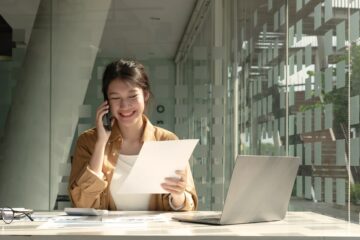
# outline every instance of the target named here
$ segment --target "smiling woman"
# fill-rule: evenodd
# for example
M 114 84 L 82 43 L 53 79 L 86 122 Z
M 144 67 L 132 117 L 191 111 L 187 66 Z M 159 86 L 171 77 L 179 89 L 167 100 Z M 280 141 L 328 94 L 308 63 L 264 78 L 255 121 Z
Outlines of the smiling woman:
M 97 108 L 96 117 L 96 128 L 85 131 L 78 139 L 73 160 L 69 184 L 69 191 L 72 202 L 75 207 L 89 207 L 114 210 L 195 210 L 197 206 L 197 197 L 191 171 L 189 166 L 176 172 L 178 178 L 166 178 L 161 185 L 169 194 L 119 194 L 117 190 L 130 171 L 144 142 L 149 141 L 176 140 L 177 136 L 171 132 L 161 128 L 153 126 L 144 114 L 145 109 L 151 94 L 149 80 L 142 64 L 135 61 L 119 60 L 108 64 L 103 74 L 102 89 L 105 101 Z M 103 118 L 111 112 L 111 130 L 104 129 Z M 139 184 L 143 181 L 139 178 Z
M 143 92 L 140 88 L 134 87 L 122 81 L 112 81 L 109 87 L 109 94 L 108 103 L 111 107 L 111 112 L 114 118 L 121 122 L 121 126 L 137 124 L 133 121 L 140 120 L 139 116 L 141 116 L 144 111 L 145 107 L 145 103 L 149 98 L 149 91 Z M 142 123 L 140 121 L 138 124 Z
M 103 83 L 103 90 L 104 99 L 107 100 L 114 118 L 120 123 L 119 127 L 128 126 L 122 129 L 122 132 L 127 131 L 128 127 L 135 124 L 137 129 L 140 129 L 142 123 L 142 119 L 141 117 L 144 111 L 150 96 L 150 87 L 148 77 L 144 70 L 144 66 L 139 63 L 136 63 L 132 61 L 128 61 L 120 60 L 120 61 L 109 64 L 104 72 Z

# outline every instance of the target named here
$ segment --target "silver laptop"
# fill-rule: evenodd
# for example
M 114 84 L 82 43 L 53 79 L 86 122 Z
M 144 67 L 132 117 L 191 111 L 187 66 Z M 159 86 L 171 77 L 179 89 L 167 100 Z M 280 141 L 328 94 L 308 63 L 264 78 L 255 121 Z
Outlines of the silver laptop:
M 237 156 L 236 162 L 233 171 L 223 210 L 220 215 L 212 216 L 205 216 L 195 212 L 173 217 L 173 219 L 181 221 L 210 224 L 221 225 L 260 222 L 282 220 L 285 216 L 291 195 L 292 190 L 299 166 L 301 160 L 297 157 L 271 156 Z

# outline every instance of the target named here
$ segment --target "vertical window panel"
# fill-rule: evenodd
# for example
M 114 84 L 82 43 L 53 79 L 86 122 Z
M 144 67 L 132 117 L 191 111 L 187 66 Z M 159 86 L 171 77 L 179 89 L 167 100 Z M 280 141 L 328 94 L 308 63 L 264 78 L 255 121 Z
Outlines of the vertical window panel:
M 322 78 L 321 74 L 322 76 L 321 72 L 317 71 L 316 73 L 315 71 L 315 80 L 314 91 L 314 95 L 319 97 L 321 95 L 322 85 L 321 76 Z
M 293 46 L 294 44 L 294 26 L 291 26 L 289 29 L 288 37 L 289 39 L 289 46 Z
M 358 137 L 356 138 L 352 138 L 350 144 L 352 145 L 350 146 L 351 152 L 351 166 L 359 166 L 359 160 L 360 154 L 359 156 L 360 142 Z
M 310 109 L 311 110 L 306 110 L 305 113 L 305 132 L 308 133 L 312 131 L 312 112 L 314 112 Z
M 359 24 L 360 18 L 359 11 L 357 11 L 351 15 L 350 18 L 350 40 L 351 42 L 356 41 L 359 37 Z
M 325 107 L 325 129 L 329 129 L 333 127 L 333 104 L 326 104 Z
M 333 201 L 333 182 L 332 178 L 325 178 L 325 202 L 327 203 L 331 203 L 332 205 Z
M 311 63 L 312 54 L 311 49 L 312 51 L 311 46 L 312 45 L 307 45 L 305 48 L 305 65 L 306 67 L 310 65 Z
M 280 8 L 280 26 L 285 24 L 285 17 L 286 19 L 285 14 L 285 5 L 282 5 Z
M 301 48 L 298 52 L 297 50 L 296 58 L 297 62 L 297 71 L 300 71 L 302 69 L 303 63 L 303 51 Z
M 336 165 L 340 166 L 344 166 L 345 164 L 345 140 L 343 139 L 339 140 L 336 140 Z
M 358 124 L 359 124 L 359 113 L 360 115 L 359 108 L 360 100 L 359 95 L 357 95 L 350 98 L 350 104 L 351 112 L 350 123 L 351 125 Z
M 345 87 L 345 62 L 344 60 L 339 62 L 336 65 L 336 87 L 339 88 Z
M 273 19 L 274 17 L 274 31 L 277 31 L 279 28 L 279 11 L 276 11 L 274 14 Z
M 295 134 L 295 115 L 290 115 L 289 118 L 289 136 L 291 136 Z
M 325 3 L 325 20 L 324 18 L 325 22 L 326 22 L 332 18 L 333 14 L 332 4 L 332 0 L 325 0 L 324 5 Z
M 301 4 L 303 4 L 303 0 L 296 0 L 296 10 L 297 12 L 302 9 L 303 5 Z
M 322 118 L 321 113 L 322 113 L 322 109 L 321 107 L 317 107 L 316 109 L 315 107 L 314 114 L 314 131 L 318 131 L 321 130 L 321 122 Z
M 337 50 L 341 49 L 345 47 L 345 21 L 342 21 L 342 22 L 336 25 L 336 48 Z
M 324 50 L 325 56 L 327 56 L 331 54 L 332 52 L 332 44 L 333 30 L 331 29 L 325 33 L 324 38 Z
M 312 92 L 312 87 L 311 89 L 312 82 L 311 78 L 307 78 L 305 81 L 305 100 L 309 100 L 311 98 Z
M 268 72 L 268 88 L 272 87 L 273 83 L 272 69 L 271 68 Z
M 303 133 L 303 113 L 301 112 L 297 112 L 296 116 L 296 120 L 297 134 Z
M 314 143 L 314 161 L 315 165 L 319 165 L 318 166 L 322 165 L 322 158 L 321 160 L 322 154 L 322 146 L 321 142 L 318 142 Z
M 301 18 L 298 22 L 297 20 L 296 27 L 296 41 L 300 41 L 302 37 L 302 33 L 303 29 L 302 31 L 303 22 Z
M 314 30 L 318 29 L 321 25 L 321 3 L 319 3 L 314 9 Z
M 337 178 L 336 181 L 336 203 L 340 205 L 346 205 L 345 201 L 345 197 L 346 193 L 345 192 L 346 186 L 345 179 L 341 179 Z
M 290 76 L 294 74 L 294 55 L 291 55 L 289 58 L 289 74 Z
M 315 197 L 316 201 L 322 201 L 322 182 L 320 177 L 315 177 L 314 180 L 314 187 Z
M 333 85 L 333 80 L 332 73 L 333 75 L 333 70 L 330 66 L 330 68 L 325 69 L 325 87 L 324 89 L 325 93 L 328 93 L 332 91 Z

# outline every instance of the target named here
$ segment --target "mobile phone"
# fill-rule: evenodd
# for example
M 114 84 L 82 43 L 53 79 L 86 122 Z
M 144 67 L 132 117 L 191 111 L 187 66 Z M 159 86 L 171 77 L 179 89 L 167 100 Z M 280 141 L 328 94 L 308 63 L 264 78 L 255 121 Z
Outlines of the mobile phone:
M 103 125 L 106 131 L 111 131 L 111 113 L 110 112 L 106 113 L 103 117 L 102 122 L 103 120 Z
M 104 115 L 102 119 L 103 123 L 103 125 L 106 131 L 111 131 L 111 120 L 112 116 L 109 108 L 109 112 Z

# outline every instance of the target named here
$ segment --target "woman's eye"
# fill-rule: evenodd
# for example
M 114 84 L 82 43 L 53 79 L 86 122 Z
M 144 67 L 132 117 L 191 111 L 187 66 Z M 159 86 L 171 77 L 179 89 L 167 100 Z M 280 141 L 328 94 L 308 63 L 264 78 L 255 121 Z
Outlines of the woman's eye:
M 133 95 L 128 98 L 136 98 L 137 96 L 138 95 Z

